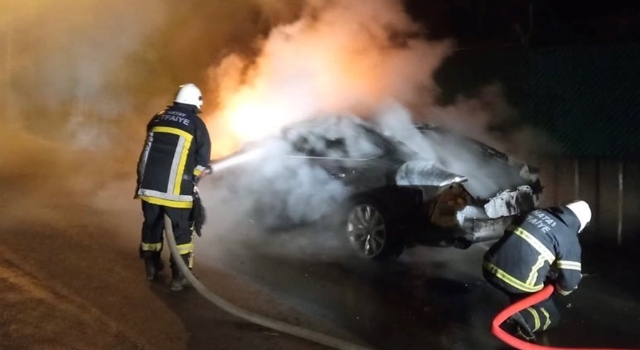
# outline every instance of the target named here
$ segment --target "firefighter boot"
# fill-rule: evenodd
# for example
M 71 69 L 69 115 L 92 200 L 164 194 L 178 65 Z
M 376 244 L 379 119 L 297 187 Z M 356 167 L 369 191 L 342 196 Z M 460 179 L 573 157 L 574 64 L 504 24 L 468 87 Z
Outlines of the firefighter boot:
M 148 280 L 154 280 L 157 276 L 160 271 L 164 268 L 161 258 L 159 254 L 154 254 L 144 259 L 145 263 L 146 276 Z
M 503 329 L 508 333 L 522 340 L 534 343 L 536 342 L 536 337 L 534 333 L 526 322 L 523 316 L 518 312 L 507 319 L 503 325 Z
M 173 291 L 179 291 L 186 287 L 190 285 L 186 277 L 180 270 L 176 263 L 172 261 L 172 267 L 171 265 L 172 273 L 172 277 L 169 288 Z M 190 254 L 185 254 L 180 256 L 184 262 L 190 269 Z

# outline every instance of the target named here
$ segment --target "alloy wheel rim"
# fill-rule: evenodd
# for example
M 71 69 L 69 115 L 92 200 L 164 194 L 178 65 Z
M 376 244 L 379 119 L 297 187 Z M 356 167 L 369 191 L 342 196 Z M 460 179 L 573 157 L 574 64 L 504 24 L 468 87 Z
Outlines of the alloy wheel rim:
M 364 204 L 355 207 L 349 215 L 347 223 L 347 232 L 351 245 L 359 255 L 369 258 L 377 256 L 382 250 L 386 242 L 386 227 L 381 213 L 372 205 Z

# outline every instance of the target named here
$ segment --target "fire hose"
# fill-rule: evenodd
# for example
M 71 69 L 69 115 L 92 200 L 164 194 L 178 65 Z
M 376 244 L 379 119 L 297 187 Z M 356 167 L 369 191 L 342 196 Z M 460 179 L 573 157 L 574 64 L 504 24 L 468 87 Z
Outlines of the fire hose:
M 493 320 L 492 325 L 492 333 L 502 341 L 507 344 L 519 350 L 623 350 L 625 349 L 603 348 L 565 348 L 544 346 L 535 344 L 521 340 L 511 335 L 499 327 L 501 324 L 516 313 L 536 304 L 550 297 L 554 290 L 554 285 L 547 285 L 541 290 L 524 299 L 520 300 L 501 311 Z M 633 349 L 626 349 L 629 350 L 635 350 Z
M 241 308 L 225 300 L 208 289 L 194 276 L 183 260 L 178 258 L 174 260 L 180 270 L 194 289 L 202 296 L 220 308 L 229 313 L 252 323 L 300 338 L 305 339 L 332 348 L 340 350 L 371 350 L 371 349 L 304 328 L 262 316 Z M 172 255 L 176 258 L 180 256 L 175 239 L 171 221 L 169 217 L 165 214 L 164 218 L 165 234 Z

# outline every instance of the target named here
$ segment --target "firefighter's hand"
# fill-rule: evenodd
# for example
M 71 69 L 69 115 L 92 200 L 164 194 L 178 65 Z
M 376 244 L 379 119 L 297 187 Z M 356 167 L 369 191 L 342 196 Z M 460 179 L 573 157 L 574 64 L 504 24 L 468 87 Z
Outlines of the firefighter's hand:
M 196 234 L 199 238 L 200 237 L 202 236 L 201 227 L 199 227 L 194 223 L 193 223 L 191 228 L 192 232 Z
M 205 167 L 205 168 L 196 178 L 196 182 L 198 182 L 198 181 L 206 176 L 211 175 L 213 172 L 211 165 L 209 165 Z

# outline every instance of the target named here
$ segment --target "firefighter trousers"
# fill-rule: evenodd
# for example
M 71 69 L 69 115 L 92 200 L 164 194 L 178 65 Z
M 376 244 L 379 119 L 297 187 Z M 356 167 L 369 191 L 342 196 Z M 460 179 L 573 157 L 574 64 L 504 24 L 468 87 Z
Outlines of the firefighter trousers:
M 554 327 L 559 323 L 560 318 L 560 314 L 553 299 L 549 298 L 543 301 L 525 309 L 520 312 L 530 329 L 534 332 L 541 332 Z M 532 294 L 509 294 L 512 303 L 514 303 L 531 295 Z
M 532 332 L 541 332 L 554 327 L 559 323 L 561 315 L 552 297 L 551 297 L 521 311 L 519 311 Z M 533 294 L 528 292 L 516 293 L 504 287 L 503 282 L 494 275 L 485 270 L 484 271 L 484 277 L 492 286 L 508 296 L 512 304 L 517 302 Z
M 142 200 L 142 208 L 144 219 L 141 236 L 140 253 L 140 257 L 144 259 L 159 259 L 163 248 L 164 218 L 165 213 L 171 219 L 174 235 L 178 250 L 181 256 L 185 261 L 190 269 L 193 264 L 193 237 L 192 227 L 190 219 L 191 215 L 191 209 L 181 208 L 175 208 L 157 205 Z M 173 264 L 173 256 L 171 259 Z

